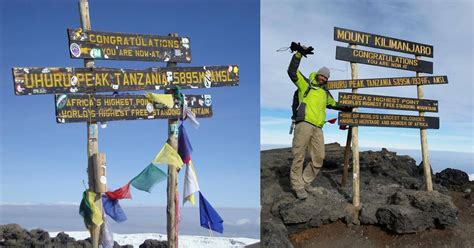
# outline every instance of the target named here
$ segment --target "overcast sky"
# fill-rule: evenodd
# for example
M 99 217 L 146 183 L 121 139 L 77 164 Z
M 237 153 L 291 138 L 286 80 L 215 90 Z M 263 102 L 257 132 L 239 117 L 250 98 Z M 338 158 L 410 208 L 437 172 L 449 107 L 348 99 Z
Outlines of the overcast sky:
M 292 137 L 288 134 L 291 114 L 291 98 L 295 89 L 286 72 L 291 56 L 289 52 L 275 52 L 279 48 L 289 46 L 292 40 L 315 47 L 315 55 L 303 59 L 299 68 L 305 76 L 323 66 L 331 68 L 331 79 L 350 79 L 349 62 L 335 60 L 336 46 L 346 46 L 348 44 L 332 40 L 334 26 L 360 31 L 398 38 L 434 46 L 434 58 L 422 58 L 434 62 L 434 75 L 448 75 L 448 85 L 425 86 L 425 99 L 439 100 L 439 113 L 430 113 L 426 115 L 440 117 L 440 130 L 428 130 L 428 141 L 430 150 L 474 152 L 473 90 L 474 76 L 473 23 L 473 2 L 466 0 L 444 1 L 306 1 L 290 0 L 284 1 L 262 0 L 261 9 L 261 106 L 261 147 L 272 145 L 290 146 Z M 360 127 L 359 132 L 359 143 L 361 147 L 381 147 L 407 149 L 420 149 L 419 129 Z M 368 78 L 414 76 L 416 72 L 359 64 L 359 78 Z M 416 86 L 371 88 L 360 89 L 359 93 L 374 94 L 417 98 Z M 345 144 L 346 132 L 339 131 L 337 125 L 325 125 L 325 143 L 336 142 Z M 368 109 L 361 108 L 360 112 L 388 113 L 417 115 L 417 112 Z M 413 55 L 359 46 L 359 49 L 375 51 L 407 57 L 414 57 Z M 337 117 L 337 111 L 327 110 L 328 118 Z M 332 95 L 337 99 L 338 91 L 331 91 Z M 341 90 L 346 93 L 351 90 Z

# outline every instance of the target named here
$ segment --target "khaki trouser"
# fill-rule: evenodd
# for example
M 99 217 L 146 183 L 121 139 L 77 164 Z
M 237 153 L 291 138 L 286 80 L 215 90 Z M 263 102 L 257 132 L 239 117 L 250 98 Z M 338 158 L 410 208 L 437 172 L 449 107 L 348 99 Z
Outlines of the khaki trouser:
M 325 155 L 324 136 L 321 128 L 315 126 L 303 121 L 296 124 L 292 147 L 293 159 L 290 175 L 290 179 L 293 190 L 298 190 L 303 189 L 305 185 L 313 182 L 322 166 Z M 303 171 L 303 165 L 306 151 L 309 146 L 311 160 Z

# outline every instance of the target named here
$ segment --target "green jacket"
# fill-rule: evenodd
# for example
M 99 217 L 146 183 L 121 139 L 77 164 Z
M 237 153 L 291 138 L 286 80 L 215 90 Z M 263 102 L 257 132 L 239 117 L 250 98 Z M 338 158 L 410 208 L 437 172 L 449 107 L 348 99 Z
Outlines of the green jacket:
M 341 110 L 345 108 L 337 103 L 324 85 L 322 88 L 316 80 L 316 72 L 311 73 L 309 79 L 302 75 L 302 74 L 298 69 L 302 55 L 296 52 L 293 56 L 288 69 L 288 74 L 290 78 L 297 87 L 298 89 L 299 104 L 295 121 L 297 122 L 304 121 L 321 128 L 324 127 L 326 115 L 326 108 Z

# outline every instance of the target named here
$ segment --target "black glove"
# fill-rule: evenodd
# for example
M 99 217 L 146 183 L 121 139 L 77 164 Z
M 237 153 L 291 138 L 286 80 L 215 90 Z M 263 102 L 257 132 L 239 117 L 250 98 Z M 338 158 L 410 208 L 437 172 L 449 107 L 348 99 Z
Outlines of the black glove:
M 298 52 L 305 57 L 309 54 L 314 54 L 313 50 L 315 49 L 311 46 L 307 47 L 300 45 L 300 43 L 292 42 L 290 46 L 290 50 L 293 52 L 297 51 Z
M 342 106 L 341 109 L 343 112 L 352 112 L 352 111 L 354 107 L 350 106 Z

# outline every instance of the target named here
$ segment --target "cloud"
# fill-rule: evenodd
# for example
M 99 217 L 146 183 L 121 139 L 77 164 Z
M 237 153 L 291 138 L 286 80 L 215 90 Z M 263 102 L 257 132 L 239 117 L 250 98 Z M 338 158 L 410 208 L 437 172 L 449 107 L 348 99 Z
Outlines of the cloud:
M 470 181 L 474 181 L 474 172 L 473 174 L 469 174 L 469 179 Z
M 230 221 L 226 222 L 227 225 L 235 226 L 239 226 L 248 225 L 252 224 L 252 221 L 250 219 L 246 218 L 242 218 L 240 219 L 239 219 L 234 222 Z

